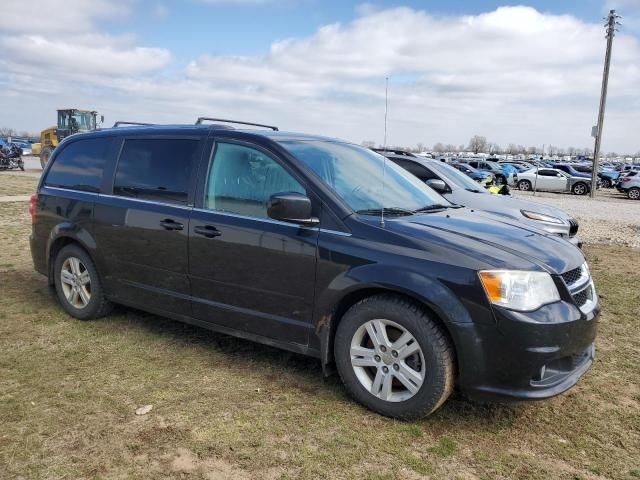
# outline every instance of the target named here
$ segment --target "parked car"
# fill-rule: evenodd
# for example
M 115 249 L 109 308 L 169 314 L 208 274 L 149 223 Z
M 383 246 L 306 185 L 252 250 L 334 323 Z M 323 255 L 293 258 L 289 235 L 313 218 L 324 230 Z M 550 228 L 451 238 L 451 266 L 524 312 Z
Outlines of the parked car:
M 510 173 L 513 174 L 513 172 L 505 171 L 501 165 L 497 161 L 477 160 L 464 160 L 468 165 L 479 170 L 491 172 L 495 178 L 495 182 L 499 184 L 505 184 L 509 183 L 510 179 Z M 511 178 L 511 184 L 513 181 Z
M 640 175 L 640 171 L 634 171 L 630 170 L 621 174 L 618 181 L 615 186 L 618 191 L 626 193 L 625 187 L 631 179 Z
M 636 200 L 640 200 L 640 174 L 637 172 L 631 172 L 635 175 L 628 175 L 622 178 L 618 188 L 621 192 L 626 194 L 630 199 Z
M 617 182 L 620 176 L 620 173 L 613 170 L 604 168 L 600 168 L 598 172 L 598 176 L 600 184 L 604 188 L 610 188 L 614 186 Z M 573 165 L 573 169 L 580 173 L 587 174 L 590 179 L 593 167 L 590 165 Z
M 456 387 L 472 398 L 540 399 L 560 394 L 573 386 L 592 364 L 600 304 L 583 253 L 567 241 L 519 221 L 497 220 L 483 212 L 453 205 L 414 176 L 367 148 L 323 137 L 274 131 L 221 129 L 219 125 L 143 126 L 105 129 L 66 137 L 51 155 L 30 205 L 32 228 L 30 242 L 35 269 L 48 277 L 65 312 L 83 321 L 103 316 L 117 303 L 319 358 L 327 374 L 334 364 L 348 392 L 363 405 L 385 415 L 405 419 L 427 415 L 437 409 Z
M 494 182 L 494 175 L 488 171 L 478 170 L 471 166 L 467 164 L 463 163 L 452 162 L 450 165 L 454 168 L 460 171 L 475 181 L 483 185 L 483 186 L 492 185 Z
M 450 165 L 442 162 L 384 152 L 386 157 L 414 175 L 435 190 L 452 203 L 483 211 L 525 223 L 544 230 L 551 234 L 562 236 L 575 245 L 582 246 L 576 234 L 579 227 L 577 220 L 561 210 L 553 207 L 529 201 L 501 195 L 492 195 L 485 189 L 480 187 L 473 180 Z
M 558 169 L 544 168 L 534 169 L 519 174 L 517 186 L 519 190 L 526 191 L 534 190 L 560 192 L 570 192 L 579 195 L 587 195 L 590 191 L 590 183 L 588 179 L 581 177 L 577 177 L 571 176 L 563 171 Z

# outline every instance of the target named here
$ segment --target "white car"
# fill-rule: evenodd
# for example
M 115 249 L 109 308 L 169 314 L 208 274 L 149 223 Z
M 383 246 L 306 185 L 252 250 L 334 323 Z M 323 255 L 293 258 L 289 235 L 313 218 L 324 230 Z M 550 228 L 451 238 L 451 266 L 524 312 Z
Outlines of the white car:
M 519 173 L 516 186 L 520 191 L 530 191 L 534 190 L 539 191 L 566 192 L 571 192 L 577 195 L 585 195 L 589 193 L 590 189 L 590 183 L 588 178 L 576 177 L 570 175 L 558 169 L 548 168 L 535 168 L 524 172 Z

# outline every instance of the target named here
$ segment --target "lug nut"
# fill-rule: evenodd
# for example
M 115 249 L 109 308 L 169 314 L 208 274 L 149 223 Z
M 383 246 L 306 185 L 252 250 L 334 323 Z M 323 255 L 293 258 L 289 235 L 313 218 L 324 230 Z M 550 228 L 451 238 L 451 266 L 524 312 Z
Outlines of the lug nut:
M 384 345 L 380 347 L 380 349 L 382 352 L 386 352 L 387 349 Z
M 383 371 L 384 373 L 388 373 L 389 370 L 388 367 L 384 366 L 386 367 L 383 367 Z
M 379 355 L 375 355 L 374 358 L 376 362 L 380 362 L 381 361 L 381 357 Z
M 398 352 L 394 350 L 392 352 L 392 356 L 394 357 L 398 357 Z
M 399 370 L 399 366 L 398 364 L 394 364 L 393 367 L 394 370 L 397 371 Z

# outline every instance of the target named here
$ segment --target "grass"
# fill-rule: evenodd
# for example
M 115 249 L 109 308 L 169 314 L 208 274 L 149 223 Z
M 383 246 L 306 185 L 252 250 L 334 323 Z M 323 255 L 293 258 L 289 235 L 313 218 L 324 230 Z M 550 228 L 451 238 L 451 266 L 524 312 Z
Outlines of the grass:
M 352 478 L 385 479 L 444 478 L 475 479 L 511 478 L 532 479 L 634 479 L 640 477 L 640 320 L 640 265 L 638 251 L 617 247 L 587 247 L 587 252 L 604 307 L 597 344 L 597 362 L 579 384 L 565 395 L 543 402 L 511 405 L 480 405 L 456 395 L 430 418 L 411 423 L 394 421 L 369 412 L 349 399 L 336 377 L 323 380 L 318 361 L 124 308 L 99 321 L 83 322 L 72 319 L 61 310 L 42 277 L 32 271 L 28 245 L 29 221 L 26 202 L 0 204 L 0 461 L 0 478 L 58 479 L 67 478 L 252 478 L 281 479 Z M 151 403 L 154 409 L 146 416 L 135 416 L 135 408 Z
M 29 176 L 15 172 L 7 172 L 0 175 L 0 197 L 6 196 L 27 195 L 34 193 L 36 189 L 38 178 L 33 176 Z

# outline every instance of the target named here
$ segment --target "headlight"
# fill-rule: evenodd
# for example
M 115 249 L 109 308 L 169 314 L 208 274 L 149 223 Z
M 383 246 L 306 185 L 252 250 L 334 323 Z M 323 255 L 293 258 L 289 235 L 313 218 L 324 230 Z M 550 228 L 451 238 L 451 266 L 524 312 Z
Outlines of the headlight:
M 521 213 L 526 217 L 533 220 L 542 221 L 550 223 L 559 224 L 564 224 L 565 222 L 559 218 L 548 215 L 543 214 L 524 210 L 521 210 Z
M 546 304 L 552 303 L 560 300 L 559 293 L 551 276 L 545 272 L 516 271 L 502 270 L 494 270 L 492 271 L 480 271 L 479 276 L 488 298 L 493 304 L 520 311 L 532 311 Z

